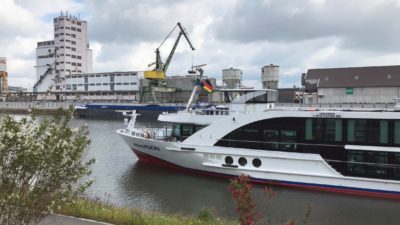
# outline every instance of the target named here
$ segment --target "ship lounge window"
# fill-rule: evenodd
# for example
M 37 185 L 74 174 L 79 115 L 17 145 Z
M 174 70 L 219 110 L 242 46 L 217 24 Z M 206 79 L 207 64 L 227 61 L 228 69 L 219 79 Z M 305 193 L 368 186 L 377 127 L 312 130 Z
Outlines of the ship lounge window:
M 265 140 L 265 144 L 264 145 L 266 149 L 279 149 L 279 130 L 264 129 L 263 132 L 263 140 Z
M 305 139 L 308 140 L 314 140 L 328 142 L 338 142 L 342 141 L 342 120 L 340 119 L 325 119 L 319 118 L 317 119 L 307 118 L 305 122 Z
M 299 133 L 304 124 L 304 119 L 300 118 L 276 118 L 274 119 L 270 119 L 258 121 L 244 126 L 237 129 L 228 134 L 216 143 L 217 146 L 224 146 L 240 148 L 275 150 L 292 151 L 296 151 L 298 147 L 296 144 L 300 135 Z
M 388 120 L 377 120 L 355 119 L 349 119 L 347 122 L 347 138 L 348 142 L 354 143 L 367 144 L 388 144 L 389 140 L 389 124 Z
M 291 151 L 296 150 L 296 138 L 297 136 L 296 131 L 290 130 L 282 130 L 280 136 L 280 149 L 282 150 Z
M 398 120 L 396 120 L 394 124 L 394 144 L 399 145 L 400 143 L 400 121 Z

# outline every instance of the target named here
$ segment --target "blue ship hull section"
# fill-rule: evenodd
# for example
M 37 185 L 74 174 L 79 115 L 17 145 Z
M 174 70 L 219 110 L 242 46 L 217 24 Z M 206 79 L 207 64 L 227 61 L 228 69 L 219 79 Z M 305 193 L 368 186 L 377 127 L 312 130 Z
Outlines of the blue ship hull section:
M 97 109 L 102 110 L 100 109 L 109 110 L 135 110 L 154 111 L 176 111 L 184 109 L 186 107 L 180 106 L 171 106 L 151 105 L 118 105 L 98 104 L 87 104 L 83 107 L 85 107 L 88 109 Z

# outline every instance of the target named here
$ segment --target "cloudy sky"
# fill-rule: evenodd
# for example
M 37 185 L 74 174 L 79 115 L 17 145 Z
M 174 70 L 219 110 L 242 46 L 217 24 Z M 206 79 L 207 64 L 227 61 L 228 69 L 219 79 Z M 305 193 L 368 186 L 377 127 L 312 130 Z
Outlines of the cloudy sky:
M 140 70 L 148 69 L 147 65 L 155 60 L 154 51 L 177 22 L 181 22 L 186 29 L 197 51 L 192 52 L 186 42 L 182 40 L 168 70 L 168 75 L 186 74 L 191 65 L 208 64 L 205 68 L 206 74 L 221 79 L 222 69 L 233 67 L 243 69 L 245 84 L 258 87 L 260 82 L 261 67 L 272 63 L 280 65 L 280 87 L 291 87 L 300 84 L 300 74 L 311 68 L 392 65 L 400 65 L 400 0 L 205 0 L 1 0 L 0 15 L 0 56 L 6 57 L 9 76 L 9 85 L 28 87 L 32 87 L 36 78 L 34 65 L 36 42 L 53 39 L 52 18 L 58 16 L 62 10 L 88 21 L 90 46 L 93 50 L 94 62 L 93 66 L 94 72 Z M 162 56 L 166 59 L 177 33 L 161 47 Z

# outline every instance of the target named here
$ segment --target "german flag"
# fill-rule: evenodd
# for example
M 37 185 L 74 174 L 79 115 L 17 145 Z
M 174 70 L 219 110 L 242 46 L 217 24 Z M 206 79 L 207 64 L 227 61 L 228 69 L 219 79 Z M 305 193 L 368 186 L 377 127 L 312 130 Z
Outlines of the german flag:
M 204 79 L 202 83 L 203 83 L 203 89 L 209 93 L 211 93 L 213 91 L 213 87 L 211 83 L 208 79 Z

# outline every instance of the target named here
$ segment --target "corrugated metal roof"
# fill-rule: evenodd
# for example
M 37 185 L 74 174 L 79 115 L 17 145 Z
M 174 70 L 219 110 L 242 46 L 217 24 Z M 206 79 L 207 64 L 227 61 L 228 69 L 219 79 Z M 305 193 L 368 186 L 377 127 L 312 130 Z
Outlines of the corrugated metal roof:
M 336 68 L 318 69 L 310 69 L 307 71 L 306 80 L 319 80 L 318 88 L 330 88 L 353 87 L 400 87 L 400 65 L 395 65 L 391 66 L 383 66 L 361 67 Z

